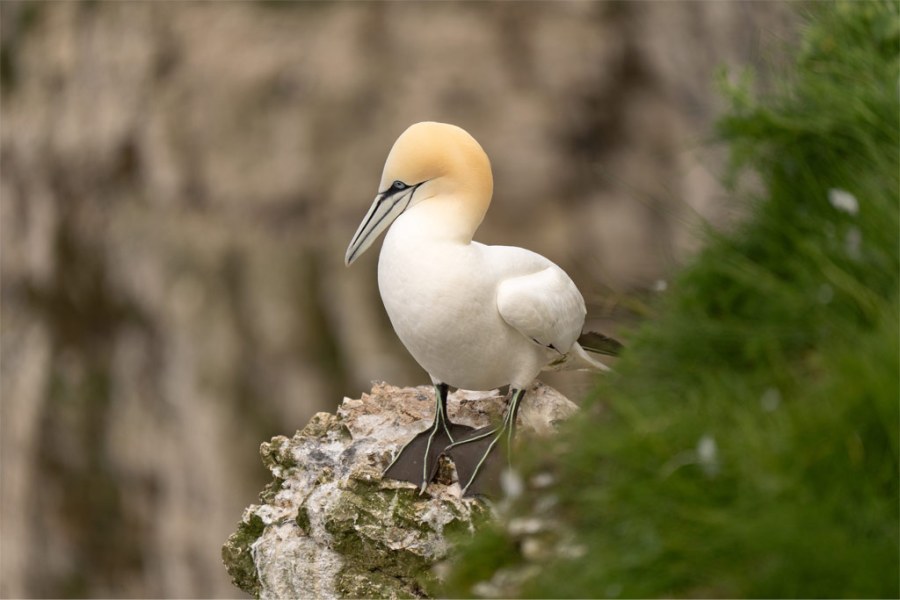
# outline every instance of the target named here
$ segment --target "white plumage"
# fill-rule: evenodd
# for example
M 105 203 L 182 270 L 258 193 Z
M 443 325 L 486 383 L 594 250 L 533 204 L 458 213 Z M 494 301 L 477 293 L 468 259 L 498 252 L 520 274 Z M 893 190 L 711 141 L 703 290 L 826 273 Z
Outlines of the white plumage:
M 511 410 L 514 422 L 516 403 L 540 371 L 547 367 L 606 369 L 603 365 L 589 358 L 577 343 L 585 319 L 585 305 L 579 290 L 564 271 L 544 257 L 523 248 L 484 245 L 471 240 L 490 203 L 493 185 L 488 158 L 472 136 L 456 126 L 434 123 L 420 123 L 409 128 L 396 142 L 386 163 L 379 194 L 349 246 L 346 257 L 348 265 L 388 227 L 378 264 L 379 291 L 394 329 L 415 360 L 429 373 L 438 391 L 435 422 L 430 432 L 424 431 L 426 463 L 431 459 L 433 441 L 439 433 L 453 442 L 453 436 L 439 415 L 445 408 L 440 397 L 442 384 L 473 390 L 488 390 L 508 384 L 514 392 Z M 493 441 L 474 469 L 473 481 L 497 440 Z M 457 440 L 451 447 L 469 442 Z M 430 465 L 424 464 L 425 480 Z

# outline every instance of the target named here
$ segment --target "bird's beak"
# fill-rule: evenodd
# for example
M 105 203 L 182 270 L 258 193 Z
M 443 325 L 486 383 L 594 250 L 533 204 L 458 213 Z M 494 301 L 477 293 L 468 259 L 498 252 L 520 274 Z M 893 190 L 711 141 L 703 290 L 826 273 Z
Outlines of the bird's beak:
M 418 185 L 395 191 L 390 189 L 377 195 L 373 203 L 353 237 L 345 255 L 345 264 L 348 266 L 364 253 L 379 236 L 409 205 Z

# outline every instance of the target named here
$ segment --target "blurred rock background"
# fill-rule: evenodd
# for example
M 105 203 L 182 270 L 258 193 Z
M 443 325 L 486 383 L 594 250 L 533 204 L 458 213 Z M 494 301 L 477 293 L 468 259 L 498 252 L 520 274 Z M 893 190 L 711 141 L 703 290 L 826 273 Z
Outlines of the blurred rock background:
M 495 172 L 495 202 L 477 238 L 483 242 L 528 245 L 570 272 L 589 302 L 592 326 L 611 333 L 627 313 L 619 299 L 651 289 L 695 246 L 699 219 L 726 223 L 730 211 L 719 183 L 724 157 L 709 138 L 719 104 L 713 81 L 716 67 L 774 62 L 792 27 L 787 7 L 775 2 L 622 3 L 246 3 L 4 2 L 0 4 L 0 158 L 2 470 L 1 596 L 132 597 L 237 596 L 220 562 L 220 547 L 267 477 L 256 452 L 261 441 L 300 429 L 315 411 L 333 409 L 344 395 L 357 396 L 378 378 L 399 386 L 428 382 L 391 333 L 374 285 L 377 248 L 345 270 L 343 251 L 376 190 L 384 159 L 395 138 L 410 123 L 431 118 L 467 128 L 489 152 Z M 576 398 L 591 382 L 571 378 L 552 382 Z

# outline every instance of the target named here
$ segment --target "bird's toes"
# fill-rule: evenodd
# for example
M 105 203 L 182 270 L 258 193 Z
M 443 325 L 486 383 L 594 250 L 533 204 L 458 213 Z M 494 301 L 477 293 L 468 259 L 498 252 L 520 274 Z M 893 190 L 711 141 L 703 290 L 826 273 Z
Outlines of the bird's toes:
M 443 431 L 429 428 L 413 437 L 402 449 L 390 465 L 384 471 L 381 477 L 395 480 L 409 482 L 418 486 L 420 495 L 424 493 L 428 484 L 433 478 L 437 470 L 440 456 L 443 450 L 450 442 L 450 437 Z
M 446 448 L 445 453 L 454 463 L 461 488 L 465 497 L 471 497 L 481 495 L 496 497 L 500 495 L 501 489 L 501 475 L 506 463 L 504 450 L 492 428 L 470 432 L 467 437 Z

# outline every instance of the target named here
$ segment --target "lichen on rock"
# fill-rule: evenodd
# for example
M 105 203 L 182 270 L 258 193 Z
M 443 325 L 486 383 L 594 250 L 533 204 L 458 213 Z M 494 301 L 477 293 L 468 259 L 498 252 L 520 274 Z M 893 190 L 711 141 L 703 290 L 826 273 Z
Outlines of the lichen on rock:
M 380 475 L 392 457 L 408 439 L 426 427 L 433 416 L 434 396 L 431 387 L 399 388 L 379 383 L 359 399 L 345 399 L 336 414 L 318 413 L 290 439 L 279 435 L 260 447 L 261 457 L 274 478 L 260 495 L 261 504 L 248 506 L 238 527 L 223 546 L 223 558 L 234 585 L 260 598 L 301 597 L 335 598 L 346 597 L 400 598 L 429 597 L 437 579 L 430 567 L 445 558 L 450 550 L 448 534 L 473 530 L 491 514 L 488 502 L 480 499 L 463 499 L 451 465 L 444 462 L 438 476 L 421 496 L 413 484 L 383 479 Z M 522 435 L 545 435 L 576 410 L 575 405 L 550 387 L 537 382 L 530 390 L 519 416 Z M 460 390 L 450 396 L 449 413 L 453 421 L 480 428 L 500 418 L 505 406 L 505 397 L 497 392 L 472 392 Z

